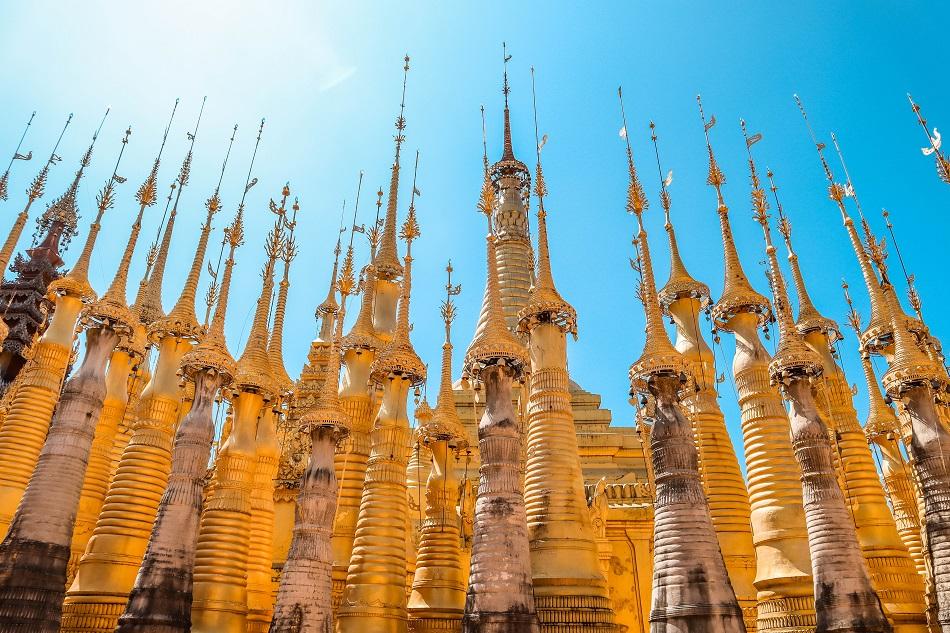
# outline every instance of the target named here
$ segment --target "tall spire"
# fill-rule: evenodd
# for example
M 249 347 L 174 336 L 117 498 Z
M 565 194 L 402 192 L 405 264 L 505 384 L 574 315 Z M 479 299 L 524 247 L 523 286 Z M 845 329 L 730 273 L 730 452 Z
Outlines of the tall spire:
M 865 433 L 869 440 L 890 434 L 898 435 L 900 431 L 897 417 L 894 411 L 884 399 L 869 353 L 861 351 L 860 355 L 862 367 L 865 377 L 869 403 L 869 409 L 864 429 Z M 848 320 L 849 324 L 859 337 L 862 329 L 860 317 L 853 305 L 849 292 L 849 285 L 842 279 L 842 287 L 845 299 L 849 307 Z
M 772 193 L 779 219 L 778 228 L 783 237 L 787 252 L 793 280 L 798 298 L 799 310 L 796 324 L 798 331 L 804 334 L 817 330 L 823 333 L 827 338 L 830 345 L 843 338 L 836 322 L 821 315 L 815 307 L 808 293 L 801 270 L 797 255 L 793 249 L 791 237 L 791 224 L 784 211 L 777 193 L 778 189 L 774 180 L 774 172 L 768 168 L 766 174 L 769 180 L 769 188 Z
M 146 179 L 137 191 L 136 198 L 140 205 L 136 218 L 132 225 L 130 236 L 115 275 L 107 291 L 92 311 L 105 317 L 105 309 L 114 320 L 118 321 L 128 328 L 132 328 L 134 316 L 127 304 L 126 290 L 130 265 L 140 232 L 145 208 L 154 205 L 157 199 L 157 177 L 160 161 L 177 108 L 180 100 L 176 99 L 158 151 L 153 162 L 152 168 Z
M 870 301 L 870 321 L 868 327 L 861 336 L 862 348 L 870 345 L 876 350 L 886 347 L 890 341 L 883 339 L 889 331 L 884 295 L 867 253 L 861 242 L 854 224 L 845 207 L 844 200 L 848 192 L 846 188 L 835 181 L 834 175 L 824 155 L 825 144 L 818 141 L 812 129 L 802 102 L 798 95 L 793 95 L 802 115 L 812 141 L 816 148 L 824 173 L 829 184 L 828 190 L 830 199 L 834 201 L 838 207 L 860 267 Z
M 507 327 L 501 303 L 496 256 L 496 238 L 492 230 L 492 217 L 495 205 L 495 191 L 490 178 L 490 174 L 486 170 L 484 177 L 478 208 L 486 217 L 488 226 L 487 245 L 487 269 L 486 288 L 480 313 L 479 326 L 473 339 L 468 348 L 463 363 L 465 375 L 477 379 L 485 367 L 496 364 L 506 364 L 511 366 L 515 377 L 520 376 L 523 369 L 528 364 L 528 358 L 523 345 Z
M 395 156 L 392 168 L 385 220 L 379 250 L 376 259 L 376 272 L 380 279 L 393 280 L 403 274 L 402 266 L 399 261 L 396 244 L 397 210 L 401 146 L 405 138 L 404 132 L 406 125 L 406 121 L 404 117 L 406 84 L 408 75 L 410 58 L 407 54 L 404 58 L 404 74 L 399 116 L 396 121 L 395 150 Z
M 266 400 L 274 396 L 277 388 L 267 351 L 267 322 L 270 310 L 274 279 L 275 262 L 282 252 L 284 240 L 284 216 L 287 200 L 290 194 L 289 186 L 285 185 L 282 190 L 281 204 L 277 206 L 272 199 L 269 206 L 278 218 L 265 241 L 265 251 L 267 258 L 261 274 L 263 282 L 246 345 L 237 367 L 236 384 L 242 391 L 252 391 L 264 395 Z
M 61 247 L 65 249 L 71 239 L 76 233 L 76 226 L 78 219 L 78 211 L 76 197 L 80 183 L 86 168 L 91 163 L 92 155 L 95 144 L 109 111 L 107 108 L 93 136 L 89 146 L 80 161 L 80 167 L 77 171 L 72 182 L 64 193 L 50 204 L 47 209 L 37 220 L 37 231 L 35 235 L 46 234 L 38 246 L 27 251 L 32 257 L 41 252 L 45 252 L 50 259 L 61 265 L 59 251 Z M 81 255 L 77 265 L 83 260 Z
M 453 346 L 451 342 L 451 325 L 457 315 L 457 309 L 451 297 L 458 296 L 461 292 L 462 288 L 461 284 L 452 284 L 452 277 L 453 268 L 450 260 L 446 265 L 447 281 L 445 286 L 446 296 L 440 307 L 440 311 L 445 325 L 445 340 L 442 347 L 442 359 L 439 391 L 436 407 L 428 429 L 433 436 L 452 437 L 464 436 L 459 418 L 456 410 L 452 378 L 452 364 Z
M 146 260 L 146 269 L 133 305 L 132 310 L 147 327 L 165 315 L 162 305 L 162 292 L 163 278 L 179 203 L 184 188 L 189 182 L 194 147 L 206 100 L 206 96 L 202 102 L 193 131 L 187 134 L 190 144 L 176 179 L 170 186 L 165 212 L 168 217 L 159 245 L 158 240 L 162 230 L 161 226 L 165 221 L 164 215 L 158 229 L 159 233 L 150 247 Z M 167 213 L 171 204 L 171 214 Z M 233 144 L 233 133 L 230 143 Z M 227 149 L 229 155 L 231 146 Z
M 29 211 L 34 201 L 41 197 L 45 191 L 45 185 L 50 167 L 61 160 L 56 151 L 74 115 L 70 114 L 65 123 L 47 161 L 36 176 L 27 190 L 28 199 L 26 204 L 18 216 L 0 251 L 0 280 L 2 278 L 27 220 Z
M 646 323 L 644 348 L 639 358 L 630 366 L 629 373 L 632 393 L 647 394 L 650 381 L 659 376 L 670 376 L 685 375 L 687 368 L 682 356 L 673 346 L 664 325 L 657 294 L 647 234 L 642 221 L 642 213 L 650 207 L 637 174 L 628 132 L 625 136 L 629 180 L 626 210 L 636 216 L 638 230 L 633 242 L 638 254 L 639 269 L 642 280 L 638 293 L 643 305 Z M 621 88 L 617 88 L 624 130 L 628 130 L 626 120 Z M 656 143 L 655 127 L 651 121 L 651 140 Z M 661 174 L 661 191 L 665 191 Z
M 884 219 L 886 227 L 891 238 L 891 242 L 897 255 L 907 286 L 907 293 L 909 302 L 914 310 L 918 320 L 923 323 L 922 306 L 921 300 L 918 292 L 915 286 L 915 276 L 909 273 L 905 264 L 894 230 L 892 222 L 890 220 L 890 212 L 886 209 L 882 209 L 882 216 Z
M 293 389 L 295 383 L 287 372 L 284 362 L 282 346 L 283 331 L 287 299 L 290 285 L 289 274 L 291 263 L 298 253 L 298 249 L 294 236 L 296 225 L 296 217 L 299 210 L 299 203 L 295 197 L 290 220 L 283 216 L 285 237 L 279 257 L 283 262 L 283 274 L 281 279 L 268 348 L 269 361 L 275 378 L 281 391 L 285 393 Z
M 537 162 L 536 167 L 535 190 L 538 200 L 538 247 L 537 270 L 535 281 L 530 291 L 527 305 L 519 313 L 519 331 L 529 331 L 531 323 L 541 321 L 550 321 L 555 323 L 565 331 L 574 335 L 575 339 L 577 330 L 575 309 L 560 295 L 555 286 L 551 269 L 544 202 L 544 197 L 547 192 L 541 164 L 541 151 L 547 140 L 547 135 L 539 139 L 534 72 L 533 66 L 531 70 L 532 82 L 532 100 L 533 104 Z
M 374 352 L 380 348 L 380 341 L 376 335 L 373 325 L 372 317 L 376 283 L 376 249 L 380 234 L 379 230 L 383 191 L 381 187 L 377 192 L 377 198 L 376 205 L 377 209 L 376 220 L 371 228 L 367 229 L 363 226 L 356 227 L 354 218 L 353 231 L 366 234 L 370 248 L 370 262 L 364 270 L 364 276 L 362 280 L 362 296 L 360 308 L 355 322 L 349 333 L 341 340 L 341 349 L 345 351 L 352 349 Z M 352 234 L 349 250 L 352 249 Z
M 334 262 L 326 299 L 318 306 L 315 312 L 315 317 L 321 321 L 320 337 L 327 341 L 333 336 L 334 324 L 334 318 L 339 310 L 339 305 L 336 300 L 336 291 L 339 259 L 342 251 L 342 236 L 346 231 L 343 225 L 346 207 L 346 202 L 344 199 L 341 212 L 337 243 L 334 249 Z M 351 225 L 355 226 L 355 221 L 358 208 L 363 176 L 362 169 L 359 175 L 358 187 L 356 197 L 356 203 L 353 214 Z M 352 251 L 353 232 L 351 230 L 348 254 Z
M 33 111 L 29 119 L 21 136 L 8 166 L 0 178 L 0 200 L 5 201 L 8 196 L 8 183 L 10 171 L 15 160 L 19 160 L 28 161 L 32 159 L 32 150 L 26 154 L 21 154 L 20 151 L 23 142 L 28 132 L 37 111 Z
M 941 150 L 941 136 L 935 127 L 931 135 L 927 121 L 922 115 L 920 106 L 914 102 L 910 94 L 908 92 L 907 97 L 920 125 L 928 139 L 928 147 L 921 148 L 921 151 L 924 156 L 932 155 L 935 157 L 937 173 L 940 179 L 950 185 L 950 162 Z
M 214 192 L 205 204 L 207 212 L 204 224 L 202 225 L 198 243 L 192 263 L 181 293 L 176 303 L 166 318 L 161 320 L 160 327 L 169 333 L 173 332 L 178 336 L 195 339 L 199 339 L 202 328 L 197 319 L 195 302 L 200 275 L 202 270 L 208 241 L 212 228 L 211 223 L 214 216 L 220 209 L 221 205 L 220 194 L 220 188 L 227 162 L 226 158 Z M 262 118 L 251 161 L 251 169 L 254 162 L 265 122 Z
M 709 131 L 717 123 L 714 115 L 707 122 L 702 106 L 701 97 L 697 94 L 697 101 L 702 121 L 709 160 L 709 168 L 707 184 L 713 186 L 716 192 L 725 263 L 725 278 L 723 292 L 719 299 L 712 307 L 712 316 L 717 326 L 722 327 L 737 313 L 748 312 L 757 314 L 760 327 L 770 321 L 771 311 L 769 300 L 752 288 L 741 265 L 728 217 L 729 210 L 722 193 L 722 186 L 725 182 L 725 177 L 718 165 L 710 141 Z
M 411 265 L 413 260 L 411 253 L 412 242 L 421 235 L 415 212 L 414 201 L 416 194 L 416 176 L 418 168 L 419 154 L 417 150 L 413 180 L 413 191 L 407 216 L 400 230 L 400 236 L 406 243 L 406 252 L 401 294 L 397 313 L 396 326 L 392 339 L 375 360 L 372 367 L 372 374 L 375 380 L 381 383 L 384 377 L 393 374 L 402 376 L 414 386 L 422 384 L 426 376 L 426 367 L 413 348 L 410 338 Z
M 58 292 L 70 292 L 87 302 L 95 300 L 96 294 L 88 280 L 88 272 L 91 256 L 101 228 L 101 221 L 105 211 L 114 206 L 114 190 L 115 184 L 125 182 L 125 178 L 120 177 L 117 172 L 132 129 L 128 128 L 123 135 L 121 146 L 112 174 L 100 192 L 97 197 L 97 214 L 91 225 L 83 248 L 75 264 L 66 276 L 52 283 L 50 288 Z M 75 192 L 70 196 L 75 200 Z
M 512 144 L 510 120 L 509 101 L 510 87 L 508 81 L 507 64 L 511 60 L 511 56 L 507 52 L 506 42 L 503 42 L 503 62 L 504 66 L 503 77 L 504 115 L 503 151 L 502 160 L 515 160 Z
M 750 173 L 751 193 L 754 218 L 762 227 L 770 269 L 770 276 L 779 331 L 778 347 L 769 366 L 769 373 L 772 381 L 787 384 L 790 379 L 820 375 L 823 367 L 820 357 L 806 345 L 800 333 L 796 329 L 785 281 L 779 265 L 775 247 L 772 242 L 768 216 L 768 203 L 758 175 L 751 147 L 762 138 L 761 134 L 748 135 L 745 120 L 739 120 L 746 143 Z
M 503 121 L 503 151 L 500 160 L 490 167 L 492 181 L 497 185 L 502 177 L 514 177 L 519 180 L 522 192 L 523 204 L 527 207 L 530 184 L 530 172 L 524 164 L 515 157 L 513 150 L 509 104 L 510 86 L 508 81 L 507 64 L 513 58 L 507 51 L 507 44 L 503 41 L 503 84 L 502 91 L 504 100 Z M 488 168 L 486 155 L 486 168 Z
M 236 249 L 244 244 L 243 205 L 239 206 L 232 223 L 224 229 L 225 241 L 229 247 L 228 257 L 224 264 L 224 272 L 217 294 L 217 302 L 214 314 L 207 332 L 197 346 L 182 358 L 182 371 L 192 376 L 211 367 L 224 377 L 222 384 L 226 385 L 230 383 L 236 372 L 236 364 L 227 347 L 224 331 L 224 327 L 228 305 Z
M 673 173 L 671 169 L 664 178 L 657 144 L 654 140 L 654 146 L 658 170 L 661 182 L 661 201 L 664 211 L 665 222 L 664 227 L 667 233 L 670 253 L 670 275 L 665 285 L 657 293 L 662 312 L 667 313 L 670 305 L 680 298 L 691 297 L 698 300 L 701 308 L 707 307 L 711 302 L 710 290 L 707 285 L 692 278 L 685 266 L 680 255 L 674 229 L 670 215 L 671 199 L 668 190 L 673 181 Z M 655 126 L 651 120 L 651 137 L 655 139 Z

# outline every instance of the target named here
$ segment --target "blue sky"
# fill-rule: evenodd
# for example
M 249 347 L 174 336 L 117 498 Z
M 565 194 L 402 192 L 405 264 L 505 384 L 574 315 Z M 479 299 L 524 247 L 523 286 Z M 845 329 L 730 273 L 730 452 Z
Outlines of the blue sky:
M 904 97 L 911 91 L 934 126 L 950 126 L 950 89 L 942 76 L 943 34 L 933 26 L 949 23 L 950 11 L 945 4 L 864 2 L 749 3 L 733 10 L 689 3 L 185 3 L 54 3 L 41 1 L 0 6 L 0 86 L 0 157 L 11 153 L 31 111 L 38 113 L 24 146 L 37 158 L 13 164 L 10 200 L 0 204 L 4 232 L 23 203 L 23 191 L 47 155 L 67 113 L 75 113 L 40 209 L 62 191 L 106 105 L 113 107 L 80 193 L 81 233 L 65 260 L 74 262 L 95 206 L 95 194 L 109 175 L 126 125 L 134 130 L 119 173 L 129 179 L 106 218 L 89 277 L 100 293 L 108 286 L 135 212 L 134 192 L 147 173 L 174 99 L 182 98 L 159 177 L 164 191 L 176 173 L 202 97 L 208 95 L 191 184 L 185 191 L 165 287 L 167 308 L 178 294 L 233 123 L 241 125 L 222 191 L 225 208 L 214 224 L 219 230 L 234 214 L 260 117 L 268 119 L 254 172 L 261 182 L 248 196 L 248 236 L 240 251 L 227 333 L 232 352 L 239 354 L 259 285 L 263 233 L 271 222 L 266 203 L 288 179 L 300 202 L 300 254 L 294 264 L 285 339 L 288 370 L 297 375 L 314 332 L 313 309 L 325 295 L 341 201 L 352 205 L 359 170 L 366 171 L 359 221 L 370 221 L 374 189 L 388 181 L 403 54 L 412 55 L 407 98 L 407 157 L 421 150 L 418 211 L 423 234 L 414 247 L 413 343 L 430 365 L 430 385 L 436 390 L 444 261 L 451 257 L 463 289 L 454 335 L 460 349 L 470 341 L 484 284 L 484 222 L 475 210 L 481 177 L 480 103 L 487 107 L 490 158 L 498 158 L 501 142 L 501 41 L 509 42 L 514 146 L 521 160 L 534 164 L 529 66 L 536 66 L 540 128 L 551 137 L 544 153 L 554 274 L 560 291 L 580 312 L 580 340 L 570 346 L 570 371 L 585 388 L 602 394 L 619 425 L 631 423 L 626 369 L 641 351 L 643 320 L 628 259 L 634 222 L 623 210 L 626 178 L 616 87 L 624 85 L 630 135 L 653 207 L 646 216 L 659 282 L 666 280 L 667 256 L 647 124 L 656 121 L 665 171 L 673 168 L 673 214 L 687 267 L 718 294 L 722 285 L 722 256 L 713 191 L 705 185 L 706 154 L 694 96 L 702 92 L 707 113 L 715 113 L 714 149 L 728 180 L 725 192 L 746 272 L 759 291 L 765 292 L 761 228 L 752 221 L 740 116 L 764 136 L 756 156 L 775 170 L 813 299 L 823 313 L 845 323 L 840 277 L 850 280 L 861 313 L 868 315 L 858 269 L 791 93 L 800 93 L 819 134 L 838 132 L 858 193 L 876 229 L 883 231 L 880 208 L 890 209 L 906 262 L 916 275 L 931 329 L 950 344 L 942 282 L 950 191 L 918 149 L 926 142 Z M 131 277 L 140 279 L 145 250 L 161 217 L 161 205 L 149 209 Z M 865 395 L 852 334 L 841 346 L 849 379 L 860 384 L 859 411 L 864 416 Z M 742 445 L 731 381 L 723 385 L 721 401 L 737 444 Z M 729 375 L 733 340 L 724 335 L 718 369 Z M 405 162 L 400 214 L 409 201 L 411 165 Z

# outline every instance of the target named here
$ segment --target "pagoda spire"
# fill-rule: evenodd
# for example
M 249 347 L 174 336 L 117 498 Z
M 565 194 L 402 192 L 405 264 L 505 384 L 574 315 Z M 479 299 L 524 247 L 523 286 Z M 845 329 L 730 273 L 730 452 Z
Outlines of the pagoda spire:
M 339 305 L 336 300 L 339 258 L 342 251 L 342 235 L 347 231 L 343 225 L 346 208 L 346 203 L 344 199 L 341 212 L 337 243 L 334 249 L 334 262 L 326 299 L 316 308 L 315 317 L 321 322 L 319 335 L 324 341 L 328 341 L 333 337 L 334 319 L 339 310 Z M 362 169 L 359 175 L 358 187 L 356 197 L 356 204 L 354 208 L 351 226 L 355 226 L 355 220 L 357 215 L 363 175 Z M 351 229 L 347 254 L 350 255 L 352 251 L 353 233 Z
M 920 125 L 928 139 L 928 147 L 921 148 L 921 151 L 924 156 L 934 155 L 938 177 L 946 183 L 950 185 L 950 161 L 941 150 L 941 136 L 935 127 L 932 134 L 930 132 L 927 121 L 923 116 L 919 105 L 915 103 L 909 92 L 907 97 Z
M 702 106 L 701 96 L 697 95 L 697 102 L 704 128 L 704 132 L 709 161 L 707 184 L 714 187 L 716 192 L 725 263 L 725 280 L 722 294 L 719 299 L 712 307 L 712 316 L 716 326 L 724 329 L 733 316 L 741 312 L 756 313 L 759 327 L 766 325 L 771 317 L 771 309 L 768 299 L 754 290 L 751 286 L 741 264 L 729 220 L 729 210 L 722 193 L 722 186 L 726 181 L 724 174 L 718 165 L 711 145 L 709 132 L 716 123 L 715 115 L 707 121 Z
M 688 271 L 681 257 L 670 213 L 671 202 L 668 190 L 673 178 L 672 169 L 664 179 L 661 171 L 661 204 L 663 205 L 665 222 L 664 227 L 667 233 L 670 253 L 670 270 L 669 277 L 666 283 L 658 292 L 658 297 L 662 310 L 666 313 L 673 302 L 680 298 L 691 297 L 699 300 L 700 308 L 706 308 L 711 302 L 711 294 L 707 285 L 694 279 Z
M 410 381 L 412 387 L 423 383 L 425 376 L 425 367 L 412 346 L 409 335 L 410 331 L 411 267 L 413 260 L 411 253 L 412 242 L 421 235 L 414 204 L 417 191 L 416 186 L 416 175 L 418 168 L 419 154 L 417 150 L 413 180 L 413 190 L 407 216 L 400 230 L 400 237 L 406 242 L 406 254 L 404 260 L 404 274 L 396 321 L 396 327 L 391 341 L 379 354 L 374 362 L 372 373 L 378 377 L 377 382 L 384 384 L 384 377 L 394 375 L 401 376 Z
M 404 116 L 406 84 L 408 75 L 410 58 L 407 54 L 404 58 L 404 74 L 399 115 L 396 121 L 395 152 L 387 201 L 387 207 L 379 249 L 376 258 L 375 267 L 379 280 L 392 281 L 397 279 L 403 274 L 402 265 L 399 260 L 396 243 L 397 221 L 397 209 L 401 146 L 405 139 L 404 131 L 406 127 L 406 121 Z
M 287 372 L 284 362 L 283 353 L 283 333 L 286 307 L 289 288 L 290 284 L 289 275 L 291 263 L 298 253 L 298 247 L 294 237 L 296 225 L 296 217 L 299 210 L 299 203 L 295 197 L 289 221 L 285 214 L 282 218 L 285 236 L 279 256 L 283 263 L 283 273 L 281 278 L 268 347 L 269 362 L 282 394 L 292 390 L 295 383 Z
M 511 135 L 509 101 L 510 87 L 508 81 L 507 64 L 511 60 L 511 56 L 507 52 L 506 42 L 503 42 L 503 62 L 504 66 L 503 77 L 503 86 L 502 90 L 504 98 L 504 117 L 503 140 L 503 148 L 502 161 L 509 160 L 514 162 L 515 158 L 513 150 Z
M 139 209 L 131 230 L 130 235 L 115 275 L 108 289 L 93 309 L 94 312 L 107 312 L 125 328 L 131 331 L 135 317 L 127 305 L 126 290 L 130 265 L 141 229 L 145 208 L 155 205 L 157 198 L 157 178 L 161 158 L 177 108 L 180 100 L 176 99 L 159 148 L 147 177 L 136 193 L 136 198 L 139 203 Z
M 6 239 L 0 252 L 0 279 L 3 276 L 28 218 L 29 210 L 34 201 L 43 196 L 50 167 L 63 160 L 56 153 L 62 139 L 73 118 L 72 112 L 68 117 L 48 159 L 35 178 L 27 191 L 27 203 L 18 216 Z
M 827 337 L 830 345 L 842 338 L 838 324 L 834 321 L 821 315 L 813 303 L 806 286 L 797 255 L 792 245 L 792 228 L 791 223 L 785 214 L 777 192 L 778 188 L 774 180 L 774 172 L 768 168 L 766 173 L 778 216 L 778 229 L 783 237 L 794 284 L 798 298 L 798 317 L 796 324 L 798 331 L 804 335 L 813 331 L 819 331 Z
M 131 309 L 139 318 L 142 324 L 147 327 L 165 316 L 162 304 L 162 292 L 163 278 L 179 203 L 183 191 L 190 179 L 193 151 L 207 97 L 204 96 L 193 131 L 186 134 L 190 144 L 176 179 L 171 185 L 164 214 L 155 239 L 149 249 L 146 260 L 146 270 L 140 283 L 136 298 Z M 233 143 L 233 133 L 224 162 L 225 166 Z M 159 236 L 162 231 L 162 223 L 166 225 L 159 245 Z M 171 204 L 171 214 L 167 212 Z M 164 216 L 168 215 L 167 225 Z
M 52 202 L 41 217 L 37 219 L 37 233 L 46 232 L 46 235 L 39 245 L 27 251 L 32 258 L 44 251 L 58 266 L 62 263 L 59 252 L 60 245 L 65 248 L 76 233 L 76 226 L 78 219 L 77 196 L 79 185 L 85 172 L 91 161 L 95 144 L 110 110 L 107 108 L 95 132 L 89 145 L 80 162 L 80 166 L 67 190 L 58 198 Z M 102 207 L 103 197 L 101 193 L 97 200 L 99 204 L 97 219 L 93 222 L 81 253 L 66 278 L 75 279 L 79 285 L 88 286 L 87 275 L 89 259 L 98 234 L 98 221 L 106 209 Z M 111 193 L 109 181 L 102 193 Z M 105 201 L 111 203 L 111 195 Z M 121 147 L 124 151 L 125 141 Z
M 793 95 L 802 115 L 812 141 L 816 148 L 828 185 L 829 198 L 838 206 L 843 222 L 859 264 L 870 299 L 870 319 L 867 327 L 860 337 L 862 346 L 875 353 L 880 353 L 891 345 L 890 326 L 887 317 L 886 299 L 868 255 L 855 228 L 853 219 L 849 215 L 843 200 L 849 193 L 848 188 L 836 182 L 834 175 L 824 155 L 825 144 L 818 141 L 808 119 L 804 106 L 798 95 Z
M 88 280 L 88 273 L 91 255 L 101 228 L 101 221 L 105 211 L 114 206 L 115 184 L 124 183 L 126 179 L 118 175 L 118 169 L 127 144 L 132 131 L 130 126 L 125 132 L 121 142 L 121 148 L 111 175 L 97 197 L 97 214 L 92 224 L 82 251 L 74 266 L 66 276 L 52 283 L 49 289 L 66 294 L 72 293 L 86 303 L 96 302 L 97 297 Z
M 215 190 L 205 204 L 207 211 L 204 223 L 201 228 L 199 239 L 191 266 L 180 295 L 175 305 L 165 318 L 160 320 L 156 327 L 166 333 L 171 333 L 179 337 L 197 340 L 201 336 L 202 327 L 197 318 L 195 302 L 198 284 L 203 266 L 209 237 L 212 229 L 211 222 L 221 206 L 220 189 L 227 161 L 226 157 Z M 262 118 L 251 162 L 252 167 L 258 149 L 265 121 Z
M 244 350 L 238 361 L 238 368 L 235 382 L 239 389 L 260 393 L 268 400 L 275 395 L 276 385 L 267 349 L 267 322 L 270 311 L 274 281 L 274 271 L 277 259 L 281 256 L 284 240 L 284 217 L 290 192 L 289 185 L 285 184 L 281 193 L 281 201 L 279 206 L 271 199 L 269 203 L 271 209 L 278 217 L 273 227 L 266 237 L 264 247 L 266 259 L 261 275 L 263 281 L 261 293 L 257 301 L 253 320 Z
M 641 218 L 649 205 L 636 171 L 629 135 L 625 134 L 629 181 L 626 209 L 638 219 L 635 240 L 641 282 L 638 292 L 645 314 L 645 341 L 642 353 L 629 369 L 630 395 L 652 400 L 654 422 L 651 434 L 651 445 L 656 485 L 653 592 L 650 620 L 653 627 L 688 630 L 714 630 L 733 633 L 745 632 L 741 610 L 731 585 L 700 480 L 697 451 L 690 424 L 681 409 L 679 392 L 689 379 L 689 370 L 684 358 L 673 346 L 664 326 L 656 288 L 647 232 Z M 624 131 L 628 129 L 623 105 L 622 90 L 618 89 Z M 691 609 L 679 613 L 676 604 L 691 604 Z M 651 120 L 651 141 L 656 142 L 655 127 Z M 661 173 L 661 200 L 666 187 Z M 688 577 L 699 579 L 687 583 L 682 580 Z
M 23 142 L 35 117 L 36 111 L 34 110 L 24 129 L 8 166 L 0 178 L 0 201 L 7 201 L 8 193 L 8 183 L 10 171 L 13 165 L 14 161 L 19 160 L 28 161 L 32 159 L 32 150 L 26 154 L 21 154 L 20 151 Z
M 538 223 L 538 242 L 537 271 L 529 296 L 527 305 L 519 312 L 519 331 L 526 332 L 531 329 L 533 323 L 549 320 L 557 324 L 565 331 L 577 337 L 576 310 L 560 295 L 555 286 L 551 268 L 546 219 L 547 214 L 544 204 L 544 197 L 547 193 L 542 167 L 541 152 L 548 139 L 547 135 L 539 139 L 534 78 L 534 69 L 532 66 L 532 98 L 534 106 L 534 119 L 537 161 L 536 166 L 535 191 L 538 201 L 537 219 Z
M 835 471 L 828 427 L 818 412 L 811 383 L 822 376 L 824 370 L 821 357 L 807 345 L 796 328 L 785 283 L 771 238 L 766 195 L 758 176 L 751 147 L 761 138 L 761 134 L 748 135 L 744 120 L 740 121 L 748 153 L 754 217 L 762 227 L 770 269 L 770 277 L 779 329 L 778 347 L 769 367 L 770 381 L 780 386 L 783 394 L 790 404 L 789 418 L 793 448 L 802 473 L 802 486 L 815 589 L 818 630 L 837 631 L 851 630 L 859 621 L 861 630 L 891 632 L 891 627 L 871 583 L 870 574 L 859 544 L 856 527 L 849 513 Z

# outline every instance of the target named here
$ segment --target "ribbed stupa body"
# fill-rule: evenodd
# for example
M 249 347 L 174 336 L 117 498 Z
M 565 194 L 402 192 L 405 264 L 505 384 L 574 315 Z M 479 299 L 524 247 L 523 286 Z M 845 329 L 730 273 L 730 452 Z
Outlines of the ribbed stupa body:
M 158 359 L 149 383 L 143 389 L 131 438 L 123 453 L 111 483 L 94 530 L 64 603 L 62 633 L 112 633 L 124 609 L 146 549 L 161 498 L 167 484 L 171 463 L 173 428 L 179 417 L 180 394 L 177 374 L 181 358 L 191 348 L 188 340 L 165 335 L 158 343 Z
M 406 484 L 406 473 L 410 435 L 409 422 L 405 412 L 410 382 L 400 377 L 392 377 L 383 384 L 382 403 L 371 432 L 371 447 L 346 583 L 337 613 L 337 633 L 344 633 L 405 633 L 407 629 L 406 596 L 406 548 L 408 520 L 408 502 Z M 349 412 L 344 400 L 344 411 Z
M 258 421 L 264 403 L 261 394 L 239 391 L 233 399 L 234 417 L 231 433 L 217 455 L 215 462 L 215 479 L 205 503 L 201 518 L 194 568 L 194 594 L 192 610 L 192 630 L 196 632 L 243 631 L 247 625 L 248 599 L 247 589 L 248 557 L 250 542 L 251 494 L 256 461 L 256 438 Z
M 770 358 L 757 333 L 756 314 L 742 313 L 734 316 L 729 325 L 736 338 L 736 353 L 733 363 L 733 375 L 739 399 L 751 514 L 753 539 L 756 547 L 756 588 L 758 592 L 758 629 L 763 632 L 772 631 L 806 633 L 815 629 L 815 617 L 810 554 L 805 523 L 799 469 L 792 450 L 787 415 L 779 392 L 770 385 L 768 370 Z
M 69 569 L 67 584 L 72 582 L 81 557 L 94 529 L 113 475 L 113 455 L 118 427 L 125 415 L 129 397 L 128 385 L 132 359 L 127 351 L 117 349 L 112 354 L 106 376 L 106 390 L 89 457 L 73 530 Z
M 32 362 L 25 369 L 27 373 L 17 389 L 0 429 L 0 461 L 4 466 L 0 473 L 0 533 L 6 533 L 35 467 L 46 437 L 61 390 L 71 355 L 75 324 L 83 304 L 79 295 L 60 295 L 56 298 L 52 321 L 49 327 L 34 347 Z
M 711 517 L 733 588 L 743 612 L 747 630 L 755 631 L 756 624 L 756 590 L 754 584 L 756 572 L 756 555 L 752 532 L 749 494 L 718 402 L 715 384 L 717 374 L 713 352 L 702 338 L 699 328 L 700 301 L 693 297 L 683 297 L 673 301 L 666 309 L 676 323 L 676 348 L 683 356 L 695 380 L 697 391 L 683 396 L 684 408 L 692 423 L 698 451 L 699 467 Z
M 531 366 L 527 413 L 527 459 L 525 469 L 525 505 L 530 546 L 535 599 L 542 632 L 613 631 L 613 617 L 606 582 L 600 570 L 597 549 L 587 506 L 570 401 L 565 332 L 555 323 L 536 323 L 529 331 L 529 351 Z
M 258 424 L 256 443 L 256 465 L 252 484 L 247 587 L 248 591 L 248 612 L 247 633 L 266 633 L 270 624 L 274 601 L 274 588 L 272 567 L 275 511 L 274 500 L 275 485 L 280 455 L 274 423 L 274 411 L 265 405 Z
M 857 533 L 857 537 L 871 576 L 871 581 L 887 616 L 893 623 L 896 631 L 926 632 L 924 587 L 913 560 L 898 533 L 894 517 L 887 503 L 871 450 L 860 426 L 852 400 L 851 389 L 843 372 L 831 356 L 826 336 L 817 330 L 805 336 L 805 343 L 822 358 L 823 372 L 816 389 L 816 403 L 835 438 L 834 457 L 838 467 L 840 486 Z
M 459 483 L 452 460 L 453 452 L 446 438 L 430 440 L 427 450 L 431 452 L 431 465 L 425 485 L 424 498 L 424 518 L 421 525 L 412 590 L 408 598 L 409 630 L 413 633 L 459 633 L 465 601 L 465 580 L 461 564 L 459 521 L 456 506 Z
M 425 488 L 432 466 L 432 454 L 428 446 L 425 446 L 419 437 L 418 426 L 424 424 L 426 420 L 431 418 L 432 410 L 426 401 L 422 400 L 415 408 L 414 415 L 416 422 L 417 430 L 410 442 L 406 478 L 409 507 L 407 518 L 408 522 L 407 533 L 409 537 L 406 544 L 407 568 L 407 596 L 411 590 L 416 570 L 418 541 L 425 518 Z
M 334 458 L 334 466 L 338 489 L 338 504 L 334 520 L 332 541 L 333 553 L 333 605 L 337 608 L 342 597 L 351 558 L 370 452 L 370 434 L 378 405 L 373 389 L 369 384 L 370 369 L 375 355 L 372 351 L 351 349 L 344 353 L 341 385 L 339 393 L 341 405 L 351 422 L 351 434 L 338 445 Z

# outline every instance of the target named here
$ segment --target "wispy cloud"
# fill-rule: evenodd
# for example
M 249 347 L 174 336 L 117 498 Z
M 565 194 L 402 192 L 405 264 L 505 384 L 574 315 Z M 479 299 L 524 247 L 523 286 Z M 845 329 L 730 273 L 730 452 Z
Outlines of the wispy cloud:
M 330 90 L 343 83 L 355 74 L 357 70 L 355 66 L 338 66 L 330 71 L 321 81 L 319 87 L 320 92 L 325 92 Z

